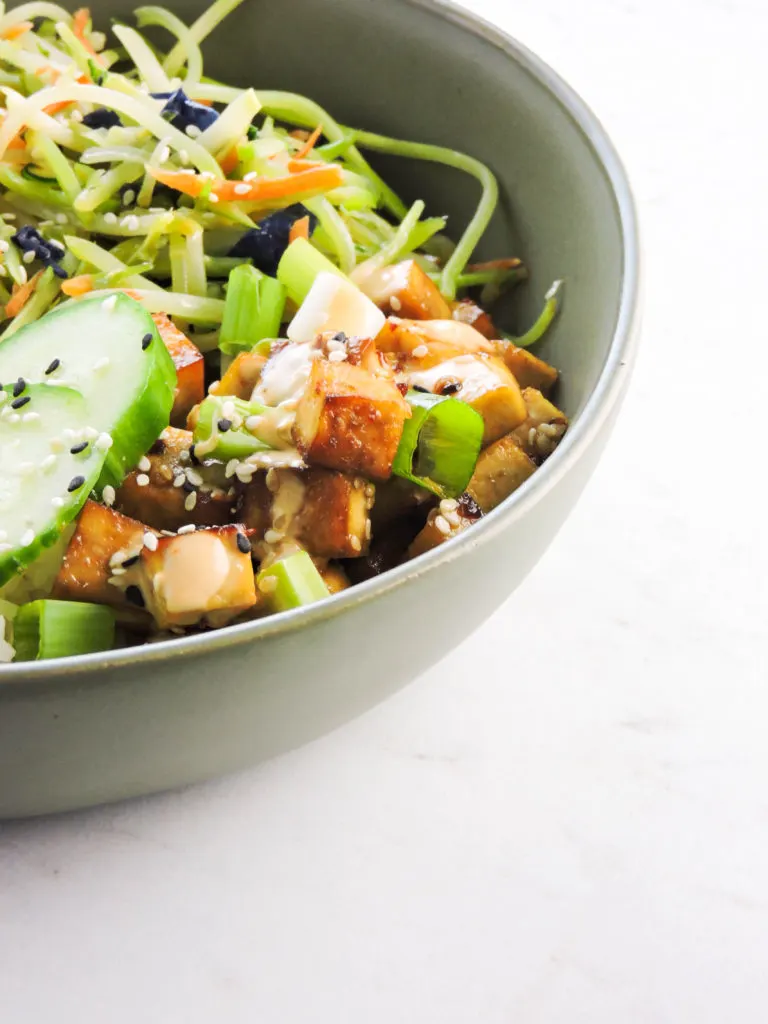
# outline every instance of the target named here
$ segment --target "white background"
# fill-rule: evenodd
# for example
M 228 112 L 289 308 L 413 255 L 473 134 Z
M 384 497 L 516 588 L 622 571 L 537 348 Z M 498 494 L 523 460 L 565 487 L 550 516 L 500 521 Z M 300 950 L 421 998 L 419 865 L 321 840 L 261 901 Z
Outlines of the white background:
M 388 704 L 313 746 L 234 778 L 163 797 L 60 818 L 8 825 L 0 829 L 0 1020 L 5 1024 L 176 1024 L 434 1024 L 749 1024 L 768 1019 L 768 738 L 765 643 L 765 542 L 758 537 L 759 484 L 765 473 L 766 385 L 768 9 L 763 0 L 473 0 L 470 6 L 515 34 L 563 73 L 602 117 L 628 164 L 640 204 L 647 256 L 647 305 L 642 354 L 624 416 L 592 485 L 545 559 L 507 605 L 464 647 Z

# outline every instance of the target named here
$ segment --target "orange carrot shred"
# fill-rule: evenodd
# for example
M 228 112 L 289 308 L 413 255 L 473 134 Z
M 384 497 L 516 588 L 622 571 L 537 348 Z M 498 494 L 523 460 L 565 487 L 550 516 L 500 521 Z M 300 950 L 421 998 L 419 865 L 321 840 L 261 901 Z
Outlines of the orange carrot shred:
M 38 281 L 42 275 L 43 271 L 38 271 L 35 275 L 24 284 L 20 286 L 14 285 L 11 298 L 6 306 L 6 313 L 7 317 L 14 317 L 20 313 L 36 289 Z
M 248 201 L 261 203 L 309 192 L 322 192 L 339 187 L 343 182 L 343 170 L 335 164 L 314 163 L 308 168 L 304 167 L 295 173 L 273 178 L 260 178 L 249 181 L 214 179 L 191 173 L 166 171 L 153 168 L 149 170 L 156 180 L 187 195 L 198 197 L 208 194 L 214 195 L 223 201 Z
M 300 160 L 304 160 L 311 153 L 322 134 L 322 125 L 318 125 L 306 141 L 304 145 L 295 155 L 293 159 Z
M 289 232 L 289 244 L 299 238 L 309 239 L 310 231 L 310 220 L 309 216 L 305 216 L 293 222 Z
M 78 297 L 84 295 L 93 290 L 94 282 L 93 275 L 89 274 L 83 274 L 61 282 L 61 289 L 64 294 L 70 297 Z
M 28 21 L 21 21 L 9 27 L 0 37 L 5 40 L 12 41 L 21 37 L 34 28 L 33 22 Z
M 74 13 L 72 29 L 73 33 L 98 64 L 102 66 L 102 61 L 100 57 L 96 52 L 87 36 L 91 20 L 90 10 L 87 8 L 80 8 Z
M 238 163 L 239 159 L 237 149 L 238 149 L 237 145 L 233 145 L 224 155 L 219 161 L 220 166 L 224 175 L 228 175 L 234 171 Z

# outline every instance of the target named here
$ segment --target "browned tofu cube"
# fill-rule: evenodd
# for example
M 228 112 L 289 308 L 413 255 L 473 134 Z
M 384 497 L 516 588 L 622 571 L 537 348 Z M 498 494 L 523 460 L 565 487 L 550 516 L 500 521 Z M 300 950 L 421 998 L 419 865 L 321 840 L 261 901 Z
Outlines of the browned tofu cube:
M 234 500 L 229 493 L 230 485 L 224 475 L 224 468 L 220 463 L 192 464 L 192 433 L 169 426 L 163 433 L 139 466 L 125 478 L 116 495 L 115 508 L 160 530 L 176 531 L 180 527 L 189 523 L 202 526 L 222 525 L 232 520 L 231 508 Z
M 93 501 L 87 501 L 78 517 L 76 530 L 70 541 L 53 589 L 54 598 L 109 605 L 118 608 L 127 604 L 124 591 L 110 583 L 110 579 L 119 579 L 112 570 L 122 571 L 123 563 L 132 559 L 142 551 L 145 534 L 150 531 L 141 523 Z
M 470 325 L 449 319 L 424 321 L 409 320 L 389 317 L 376 339 L 377 349 L 397 358 L 400 366 L 427 369 L 448 360 L 470 354 L 495 355 L 495 346 Z
M 142 593 L 146 606 L 161 629 L 199 625 L 220 627 L 255 606 L 257 599 L 250 547 L 241 528 L 231 525 L 226 527 L 210 528 L 159 539 L 155 551 L 143 547 L 140 561 L 136 568 L 136 584 Z
M 508 435 L 496 441 L 481 452 L 472 478 L 467 488 L 467 493 L 473 498 L 484 513 L 490 512 L 514 491 L 536 471 L 536 465 L 522 449 L 514 436 Z
M 479 518 L 480 512 L 473 500 L 464 497 L 458 501 L 451 499 L 442 501 L 439 506 L 430 512 L 426 523 L 408 548 L 408 557 L 413 558 L 430 550 L 461 533 L 473 524 Z
M 351 584 L 344 570 L 337 564 L 333 562 L 329 562 L 326 566 L 317 566 L 330 594 L 335 594 L 349 588 Z
M 382 377 L 375 377 L 361 368 L 348 363 L 317 360 L 313 364 L 308 383 L 298 405 L 293 433 L 294 441 L 304 458 L 311 463 L 380 481 L 389 477 L 405 422 L 411 415 L 410 407 L 394 383 Z
M 498 353 L 517 380 L 521 388 L 534 388 L 546 395 L 558 380 L 558 371 L 552 366 L 539 358 L 526 349 L 520 348 L 509 342 L 498 341 Z
M 527 388 L 522 392 L 527 411 L 526 420 L 514 431 L 514 435 L 525 453 L 536 462 L 540 463 L 552 453 L 567 430 L 568 420 L 564 413 L 555 406 L 536 389 Z
M 171 417 L 171 422 L 178 425 L 184 423 L 187 415 L 192 408 L 204 399 L 204 362 L 203 355 L 184 333 L 163 313 L 155 313 L 152 317 L 158 329 L 159 334 L 171 356 L 177 373 L 177 381 Z
M 256 541 L 263 541 L 269 530 L 276 541 L 289 538 L 317 558 L 354 558 L 367 551 L 370 534 L 369 513 L 374 501 L 374 486 L 361 478 L 317 467 L 306 470 L 274 469 L 258 474 L 242 491 L 241 518 Z
M 259 381 L 262 370 L 267 361 L 264 355 L 253 352 L 241 352 L 233 361 L 219 382 L 212 387 L 211 393 L 224 396 L 230 396 L 245 400 L 250 400 L 254 389 Z
M 361 289 L 385 312 L 390 312 L 402 317 L 417 320 L 451 319 L 451 309 L 436 285 L 414 260 L 408 260 L 369 275 L 359 282 Z
M 487 339 L 492 340 L 499 338 L 499 333 L 492 320 L 491 316 L 479 306 L 469 299 L 464 299 L 453 304 L 452 315 L 454 320 L 470 325 Z

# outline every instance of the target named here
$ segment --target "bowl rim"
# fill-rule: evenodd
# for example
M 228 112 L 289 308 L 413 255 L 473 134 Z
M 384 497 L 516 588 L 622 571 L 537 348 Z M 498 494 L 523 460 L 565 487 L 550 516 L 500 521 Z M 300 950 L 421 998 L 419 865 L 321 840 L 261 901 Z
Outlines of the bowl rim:
M 439 567 L 469 555 L 475 548 L 488 542 L 528 512 L 571 470 L 599 433 L 625 388 L 636 350 L 640 292 L 640 246 L 637 213 L 628 175 L 605 128 L 589 106 L 551 67 L 521 43 L 490 22 L 448 0 L 396 0 L 402 4 L 427 11 L 488 42 L 517 63 L 546 88 L 581 133 L 592 150 L 611 189 L 618 216 L 622 242 L 623 263 L 619 305 L 613 336 L 598 380 L 579 415 L 552 456 L 517 491 L 470 529 L 418 558 L 318 603 L 258 620 L 187 637 L 179 637 L 147 645 L 45 661 L 8 664 L 0 667 L 0 692 L 35 683 L 58 683 L 64 679 L 93 680 L 102 673 L 107 686 L 109 671 L 132 666 L 147 668 L 239 647 L 281 634 L 290 634 L 319 623 L 378 598 Z

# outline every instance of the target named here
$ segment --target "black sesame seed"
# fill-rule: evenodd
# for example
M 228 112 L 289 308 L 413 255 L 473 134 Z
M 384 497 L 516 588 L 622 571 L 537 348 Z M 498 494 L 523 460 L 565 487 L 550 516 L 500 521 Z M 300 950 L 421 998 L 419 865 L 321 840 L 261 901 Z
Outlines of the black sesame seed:
M 341 331 L 333 335 L 332 339 L 339 342 L 346 343 L 348 338 L 345 332 Z
M 129 585 L 125 591 L 125 596 L 128 602 L 140 608 L 145 608 L 145 603 L 141 589 L 135 585 Z
M 459 381 L 446 383 L 441 389 L 441 395 L 446 396 L 455 394 L 461 390 L 462 385 Z
M 49 375 L 54 372 L 60 367 L 61 363 L 60 359 L 56 358 L 51 361 L 51 362 L 45 371 L 45 375 Z
M 227 418 L 222 418 L 218 420 L 217 426 L 220 432 L 226 432 L 230 430 L 232 426 L 232 421 Z
M 414 391 L 416 391 L 422 393 L 430 393 L 429 389 L 419 385 L 413 385 L 412 387 Z
M 123 568 L 128 568 L 136 564 L 140 560 L 140 555 L 137 554 L 128 558 L 121 563 Z
M 70 448 L 70 453 L 74 455 L 80 454 L 87 449 L 88 445 L 88 441 L 84 441 L 75 445 Z
M 236 540 L 237 546 L 240 551 L 245 554 L 250 554 L 252 549 L 250 539 L 244 534 L 238 532 Z
M 17 398 L 11 402 L 11 408 L 15 410 L 21 408 L 30 402 L 31 399 L 29 395 Z
M 143 336 L 142 341 L 142 350 L 147 350 L 153 339 L 153 335 L 150 331 Z
M 195 491 L 196 487 L 187 480 L 183 484 L 181 489 L 187 493 L 191 493 Z
M 164 453 L 166 449 L 166 444 L 162 438 L 158 438 L 152 445 L 148 450 L 148 454 L 156 455 L 160 455 Z
M 13 396 L 18 397 L 25 389 L 27 385 L 23 377 L 19 377 L 13 387 Z
M 77 490 L 84 485 L 85 481 L 85 477 L 81 475 L 76 475 L 78 476 L 73 477 L 69 484 L 67 488 L 68 492 L 72 493 Z

